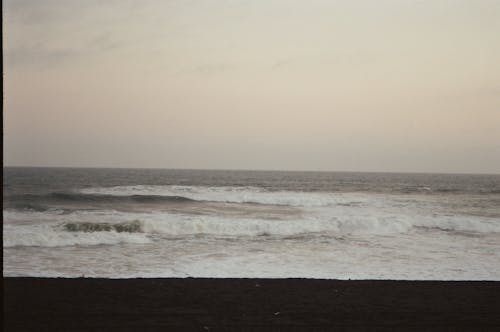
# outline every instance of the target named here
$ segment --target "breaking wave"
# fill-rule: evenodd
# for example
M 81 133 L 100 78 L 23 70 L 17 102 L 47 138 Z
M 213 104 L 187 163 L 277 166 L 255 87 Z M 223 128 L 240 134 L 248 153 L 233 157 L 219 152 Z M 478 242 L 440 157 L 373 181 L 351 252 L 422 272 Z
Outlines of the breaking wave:
M 107 232 L 114 231 L 120 233 L 124 232 L 129 233 L 138 233 L 142 232 L 141 223 L 137 220 L 131 222 L 117 223 L 116 224 L 110 223 L 101 223 L 85 222 L 67 223 L 63 224 L 64 230 L 71 232 Z
M 80 232 L 67 231 L 55 226 L 29 226 L 25 225 L 21 226 L 4 225 L 4 233 L 3 248 L 18 247 L 54 247 L 77 246 L 114 245 L 125 243 L 134 244 L 143 244 L 150 243 L 151 239 L 143 233 L 135 233 L 111 231 L 95 232 L 84 231 Z
M 117 197 L 135 197 L 139 196 L 170 197 L 183 197 L 192 201 L 259 204 L 301 207 L 324 207 L 329 206 L 354 204 L 358 205 L 363 204 L 366 200 L 371 200 L 370 195 L 361 193 L 334 193 L 318 192 L 282 191 L 271 191 L 261 188 L 245 186 L 246 187 L 230 187 L 226 186 L 214 187 L 199 186 L 157 185 L 139 185 L 135 186 L 125 186 L 109 187 L 89 188 L 81 190 L 81 194 L 103 195 Z
M 382 213 L 375 211 L 361 215 L 335 215 L 330 213 L 310 215 L 302 219 L 281 220 L 267 219 L 230 218 L 214 216 L 203 216 L 163 213 L 129 213 L 113 211 L 83 212 L 65 214 L 34 212 L 6 212 L 5 216 L 7 221 L 4 225 L 4 247 L 25 246 L 35 246 L 50 247 L 80 245 L 111 245 L 121 243 L 148 243 L 152 241 L 171 240 L 193 237 L 209 237 L 231 239 L 241 238 L 256 239 L 264 237 L 271 239 L 302 238 L 306 239 L 323 238 L 334 238 L 364 235 L 395 235 L 417 231 L 440 232 L 457 235 L 468 233 L 483 234 L 500 233 L 500 223 L 494 218 L 454 216 L 409 216 L 400 214 Z M 32 220 L 28 223 L 23 223 L 22 220 Z
M 162 195 L 137 195 L 121 196 L 102 194 L 96 194 L 55 192 L 53 193 L 39 195 L 31 194 L 9 196 L 5 197 L 4 202 L 6 208 L 11 208 L 21 210 L 44 211 L 49 209 L 45 205 L 70 204 L 107 204 L 112 203 L 116 204 L 127 203 L 157 204 L 176 203 L 182 203 L 193 202 L 194 200 L 186 197 L 175 195 L 168 196 Z

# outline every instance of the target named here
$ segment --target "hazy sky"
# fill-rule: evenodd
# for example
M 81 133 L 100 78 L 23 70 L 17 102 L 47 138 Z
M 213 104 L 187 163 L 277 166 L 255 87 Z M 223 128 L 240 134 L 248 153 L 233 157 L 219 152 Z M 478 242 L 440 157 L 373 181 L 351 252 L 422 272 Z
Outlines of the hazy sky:
M 4 161 L 6 165 L 200 168 L 443 172 L 500 172 L 500 1 L 440 1 L 380 0 L 374 1 L 296 0 L 204 0 L 181 1 L 3 0 L 4 86 Z

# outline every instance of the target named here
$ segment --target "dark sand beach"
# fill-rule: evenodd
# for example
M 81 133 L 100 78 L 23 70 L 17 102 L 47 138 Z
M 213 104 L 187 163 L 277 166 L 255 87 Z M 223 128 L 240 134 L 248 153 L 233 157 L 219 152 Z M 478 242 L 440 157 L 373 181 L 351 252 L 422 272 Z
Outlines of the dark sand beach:
M 279 331 L 318 330 L 413 330 L 417 331 L 440 330 L 500 331 L 500 282 L 380 281 L 354 281 L 291 279 L 125 279 L 118 280 L 97 279 L 3 278 L 4 300 L 4 330 L 9 331 L 161 331 L 185 330 L 202 331 L 242 331 L 266 330 Z

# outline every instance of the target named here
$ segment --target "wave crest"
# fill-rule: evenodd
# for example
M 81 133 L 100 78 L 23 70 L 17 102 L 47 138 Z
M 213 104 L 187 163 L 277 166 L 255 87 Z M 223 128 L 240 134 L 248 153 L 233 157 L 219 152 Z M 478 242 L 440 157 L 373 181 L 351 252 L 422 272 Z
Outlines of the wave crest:
M 269 191 L 263 188 L 251 187 L 235 187 L 223 186 L 217 187 L 195 186 L 165 185 L 139 185 L 135 186 L 123 186 L 109 187 L 89 188 L 81 190 L 81 194 L 106 195 L 116 197 L 144 196 L 145 197 L 182 197 L 188 200 L 203 202 L 216 202 L 246 204 L 257 204 L 283 206 L 304 207 L 323 207 L 354 204 L 361 205 L 370 199 L 367 194 L 359 193 L 338 193 L 316 192 L 286 191 Z
M 116 224 L 110 223 L 102 223 L 84 222 L 64 223 L 63 226 L 64 230 L 71 232 L 105 232 L 114 231 L 120 233 L 124 232 L 129 233 L 139 233 L 143 232 L 141 223 L 137 220 L 131 222 L 117 223 Z
M 114 195 L 94 193 L 76 193 L 54 192 L 47 194 L 29 194 L 10 196 L 4 198 L 5 207 L 20 210 L 43 211 L 50 209 L 46 206 L 59 205 L 65 205 L 69 204 L 73 205 L 96 204 L 123 204 L 130 203 L 153 204 L 182 203 L 194 202 L 194 200 L 187 197 L 176 195 Z

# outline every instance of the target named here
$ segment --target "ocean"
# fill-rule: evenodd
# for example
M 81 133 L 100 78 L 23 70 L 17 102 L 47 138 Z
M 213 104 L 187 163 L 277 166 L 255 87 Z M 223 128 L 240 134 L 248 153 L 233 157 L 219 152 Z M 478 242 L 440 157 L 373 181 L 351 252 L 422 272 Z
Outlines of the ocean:
M 500 280 L 500 175 L 416 174 L 376 173 L 203 170 L 44 168 L 8 168 L 3 169 L 3 276 L 136 278 L 163 277 L 229 277 L 359 279 L 451 280 Z

